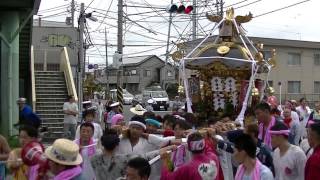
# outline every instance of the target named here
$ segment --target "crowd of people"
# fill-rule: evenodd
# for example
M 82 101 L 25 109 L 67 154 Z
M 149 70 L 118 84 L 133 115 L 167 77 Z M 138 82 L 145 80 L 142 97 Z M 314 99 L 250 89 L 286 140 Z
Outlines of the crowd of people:
M 139 103 L 129 110 L 134 114 L 129 120 L 119 112 L 119 102 L 109 102 L 106 106 L 99 102 L 98 107 L 90 105 L 86 107 L 83 113 L 83 119 L 79 122 L 77 118 L 79 111 L 73 97 L 71 95 L 63 107 L 64 115 L 64 138 L 56 139 L 52 144 L 45 148 L 39 138 L 39 123 L 36 115 L 28 109 L 27 113 L 31 118 L 23 117 L 25 99 L 19 99 L 20 114 L 21 120 L 19 126 L 19 138 L 21 148 L 10 149 L 5 137 L 0 136 L 0 180 L 10 177 L 17 180 L 29 179 L 34 180 L 48 179 L 61 180 L 115 180 L 119 179 L 136 180 L 249 180 L 315 180 L 320 179 L 320 120 L 320 102 L 315 103 L 314 110 L 308 107 L 304 98 L 300 99 L 299 104 L 295 101 L 288 101 L 282 106 L 266 100 L 248 109 L 243 124 L 234 121 L 234 117 L 226 115 L 220 118 L 198 119 L 194 114 L 186 112 L 182 108 L 162 116 L 156 115 L 151 108 L 146 109 Z M 6 168 L 9 170 L 6 177 Z

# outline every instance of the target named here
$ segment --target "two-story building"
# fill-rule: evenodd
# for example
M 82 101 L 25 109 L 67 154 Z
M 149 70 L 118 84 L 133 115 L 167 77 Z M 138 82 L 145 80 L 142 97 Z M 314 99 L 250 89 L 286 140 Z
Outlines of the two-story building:
M 156 55 L 146 55 L 144 56 L 128 57 L 124 57 L 122 61 L 123 65 L 123 74 L 122 78 L 123 86 L 130 92 L 134 94 L 141 93 L 144 88 L 154 83 L 158 83 L 165 89 L 169 83 L 176 83 L 176 68 L 172 65 L 168 63 L 165 67 L 165 62 Z M 96 81 L 102 84 L 109 82 L 110 89 L 115 88 L 117 83 L 117 69 L 112 67 L 108 67 L 107 74 L 110 76 L 106 76 L 105 70 L 100 70 L 96 77 Z
M 255 43 L 262 43 L 264 46 L 264 54 L 266 59 L 271 57 L 271 50 L 276 48 L 276 66 L 272 70 L 269 76 L 269 85 L 273 87 L 275 91 L 275 95 L 280 99 L 280 88 L 281 90 L 281 99 L 284 100 L 293 99 L 298 100 L 304 96 L 312 104 L 316 101 L 320 101 L 320 42 L 305 41 L 297 40 L 291 40 L 270 38 L 252 37 L 248 38 Z M 189 52 L 200 43 L 204 39 L 197 39 L 197 40 L 184 43 L 186 46 L 186 52 Z M 214 38 L 210 38 L 200 47 L 204 47 L 206 44 L 213 43 Z M 260 74 L 257 78 L 265 79 L 266 74 Z M 190 76 L 194 72 L 188 71 L 186 76 Z M 279 82 L 281 82 L 281 89 L 280 87 Z
M 78 55 L 79 47 L 78 49 L 79 39 L 79 34 L 77 28 L 73 27 L 69 25 L 64 22 L 48 21 L 47 20 L 35 19 L 33 23 L 32 39 L 32 43 L 34 51 L 35 63 L 35 70 L 44 71 L 48 70 L 49 71 L 54 71 L 59 69 L 60 63 L 60 52 L 63 46 L 68 48 L 69 58 L 73 73 L 73 76 L 76 77 L 76 70 L 78 63 Z

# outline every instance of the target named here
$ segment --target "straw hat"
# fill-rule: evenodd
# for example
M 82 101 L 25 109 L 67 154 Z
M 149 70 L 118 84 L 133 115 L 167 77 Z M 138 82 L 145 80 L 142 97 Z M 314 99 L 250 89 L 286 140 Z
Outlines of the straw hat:
M 140 104 L 138 104 L 134 107 L 130 108 L 130 111 L 135 114 L 138 115 L 142 115 L 146 112 L 146 108 L 145 110 Z
M 81 155 L 79 153 L 79 147 L 77 144 L 70 140 L 66 139 L 59 139 L 55 140 L 52 146 L 50 146 L 45 150 L 45 154 L 48 158 L 49 159 L 59 164 L 68 166 L 77 165 L 81 164 L 83 160 L 82 159 Z

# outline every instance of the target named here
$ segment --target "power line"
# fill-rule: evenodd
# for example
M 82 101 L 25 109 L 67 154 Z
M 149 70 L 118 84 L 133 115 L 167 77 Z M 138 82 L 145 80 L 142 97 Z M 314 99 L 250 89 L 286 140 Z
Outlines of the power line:
M 66 5 L 62 5 L 54 7 L 47 9 L 40 10 L 37 12 L 41 13 L 55 11 L 56 9 L 60 9 L 59 10 L 67 7 L 68 6 L 70 5 L 68 4 L 64 4 Z
M 113 0 L 111 0 L 111 2 L 103 18 L 102 22 L 104 22 L 106 17 L 107 17 L 113 2 Z M 100 28 L 102 24 L 101 22 L 96 29 L 96 30 Z
M 85 9 L 84 11 L 88 10 L 86 9 L 89 8 L 90 6 L 95 0 L 92 0 L 89 4 Z
M 255 18 L 269 14 L 271 14 L 271 13 L 279 11 L 285 9 L 298 5 L 306 2 L 310 1 L 312 0 L 303 0 L 305 1 L 301 1 L 287 6 L 277 9 L 264 13 L 260 14 L 256 16 L 253 17 Z

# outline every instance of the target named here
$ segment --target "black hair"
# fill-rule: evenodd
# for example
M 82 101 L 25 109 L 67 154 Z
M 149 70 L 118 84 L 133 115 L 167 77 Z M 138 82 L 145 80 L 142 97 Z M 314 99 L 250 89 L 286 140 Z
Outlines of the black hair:
M 163 123 L 166 122 L 171 125 L 172 129 L 174 128 L 175 123 L 176 119 L 173 115 L 167 114 L 165 115 L 164 115 L 163 119 Z
M 254 109 L 251 107 L 247 107 L 246 111 L 245 112 L 245 116 L 254 116 L 255 114 L 254 113 Z
M 174 127 L 176 127 L 176 125 L 179 125 L 180 128 L 184 130 L 186 130 L 191 129 L 191 125 L 187 122 L 185 120 L 177 119 L 175 122 Z
M 144 124 L 146 124 L 145 120 L 143 116 L 135 115 L 131 118 L 130 122 L 131 121 L 136 121 L 140 122 Z
M 259 132 L 259 127 L 257 123 L 251 123 L 247 125 L 246 128 L 248 134 L 249 134 L 253 133 L 255 138 L 258 138 Z
M 288 130 L 289 128 L 283 123 L 279 121 L 278 121 L 274 124 L 276 125 L 274 125 L 269 129 L 272 131 L 273 131 Z M 284 136 L 287 140 L 288 138 L 288 136 L 286 135 L 281 135 Z
M 146 111 L 145 113 L 144 111 L 143 118 L 146 119 L 156 119 L 155 113 L 154 112 Z
M 110 150 L 110 151 L 115 149 L 117 146 L 118 144 L 119 146 L 120 139 L 118 135 L 116 130 L 112 129 L 107 129 L 109 130 L 106 130 L 101 138 L 101 143 L 103 146 L 105 150 Z
M 248 156 L 252 158 L 256 158 L 256 148 L 257 150 L 256 144 L 252 137 L 250 135 L 246 134 L 242 134 L 235 138 L 235 140 L 234 145 L 235 143 L 235 148 L 239 151 L 240 151 L 244 150 Z
M 69 101 L 75 96 L 72 95 L 68 95 L 67 97 L 67 101 Z
M 93 131 L 94 133 L 94 125 L 91 123 L 85 123 L 87 122 L 83 123 L 80 125 L 80 129 L 81 131 L 82 127 L 90 127 Z
M 86 117 L 87 115 L 92 114 L 95 118 L 95 112 L 96 110 L 92 108 L 93 109 L 88 109 L 83 112 L 83 117 Z
M 202 139 L 204 139 L 204 137 L 198 132 L 193 132 L 195 133 L 190 134 L 187 139 L 188 144 L 190 143 L 188 142 L 194 141 L 198 141 Z M 204 150 L 199 150 L 193 151 L 189 150 L 194 154 L 198 154 L 203 152 L 205 150 L 203 149 Z
M 280 115 L 281 113 L 281 111 L 277 108 L 272 108 L 270 112 L 271 114 L 275 114 Z M 291 109 L 290 108 L 290 110 L 291 110 Z
M 211 117 L 207 120 L 207 122 L 208 126 L 216 124 L 219 120 L 219 119 L 213 116 Z
M 318 122 L 316 123 L 312 123 L 314 124 L 309 125 L 309 128 L 316 133 L 319 138 L 320 138 L 320 123 Z
M 303 97 L 303 99 L 302 97 L 299 101 L 300 103 L 305 100 L 307 99 Z
M 196 125 L 197 120 L 196 116 L 192 113 L 186 113 L 184 116 L 185 120 L 192 125 Z
M 264 102 L 257 104 L 255 108 L 255 110 L 259 110 L 271 112 L 271 108 L 269 104 Z
M 127 167 L 133 168 L 133 169 L 137 170 L 140 177 L 145 177 L 149 178 L 151 171 L 151 167 L 148 161 L 148 160 L 145 159 L 141 157 L 138 157 L 134 158 L 130 160 L 129 161 L 127 165 Z
M 28 125 L 21 125 L 19 129 L 19 133 L 21 133 L 21 131 L 25 131 L 29 137 L 36 138 L 38 138 L 39 134 L 38 135 L 38 131 L 35 127 Z

